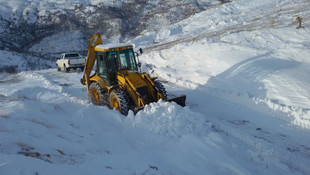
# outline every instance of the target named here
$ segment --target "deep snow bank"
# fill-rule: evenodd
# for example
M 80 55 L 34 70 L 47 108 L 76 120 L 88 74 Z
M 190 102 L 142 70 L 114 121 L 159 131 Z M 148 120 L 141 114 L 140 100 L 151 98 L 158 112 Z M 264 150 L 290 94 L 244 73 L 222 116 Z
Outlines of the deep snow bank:
M 1 74 L 0 115 L 0 171 L 5 174 L 60 174 L 64 173 L 69 174 L 107 173 L 119 174 L 204 174 L 206 171 L 216 173 L 226 172 L 247 174 L 248 170 L 244 169 L 235 159 L 227 156 L 219 143 L 222 137 L 211 129 L 211 122 L 207 121 L 203 115 L 187 107 L 183 108 L 173 103 L 162 102 L 151 104 L 135 116 L 131 112 L 127 118 L 118 113 L 103 106 L 95 106 L 89 103 L 86 94 L 86 89 L 79 83 L 80 73 L 64 73 L 52 69 L 36 72 L 24 72 L 17 74 Z M 207 158 L 217 155 L 217 161 Z
M 141 111 L 134 116 L 132 112 L 127 116 L 126 121 L 127 121 L 137 128 L 142 128 L 143 130 L 147 130 L 155 133 L 161 135 L 176 137 L 179 137 L 183 135 L 194 134 L 203 134 L 203 135 L 207 134 L 212 124 L 206 120 L 204 116 L 198 112 L 193 111 L 187 107 L 181 107 L 174 103 L 160 101 L 160 102 L 156 103 L 152 103 L 148 105 Z

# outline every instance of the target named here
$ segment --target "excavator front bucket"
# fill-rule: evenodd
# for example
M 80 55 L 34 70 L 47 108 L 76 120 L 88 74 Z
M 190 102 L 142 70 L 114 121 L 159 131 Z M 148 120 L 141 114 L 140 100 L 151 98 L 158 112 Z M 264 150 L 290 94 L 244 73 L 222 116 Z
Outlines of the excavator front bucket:
M 165 101 L 170 102 L 174 102 L 183 107 L 187 106 L 186 105 L 185 103 L 186 99 L 186 95 L 180 95 L 180 96 L 164 100 Z M 139 111 L 144 109 L 144 106 L 140 107 L 135 107 L 134 110 L 134 114 L 135 114 Z
M 168 99 L 167 99 L 164 101 L 170 102 L 174 102 L 183 107 L 187 105 L 185 103 L 186 99 L 186 95 L 182 95 L 180 96 Z

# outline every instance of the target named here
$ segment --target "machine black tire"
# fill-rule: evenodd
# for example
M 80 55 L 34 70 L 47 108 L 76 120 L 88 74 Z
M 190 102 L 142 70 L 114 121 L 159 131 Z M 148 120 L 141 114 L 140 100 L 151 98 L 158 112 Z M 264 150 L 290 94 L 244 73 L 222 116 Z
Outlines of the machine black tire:
M 93 104 L 98 105 L 104 105 L 104 94 L 102 89 L 98 83 L 94 82 L 92 82 L 89 87 L 90 94 L 89 95 Z
M 155 81 L 154 80 L 154 84 L 157 90 L 161 93 L 162 93 L 162 94 L 166 100 L 167 98 L 167 93 L 164 86 L 161 82 Z
M 120 113 L 126 116 L 127 116 L 129 109 L 129 99 L 127 95 L 124 91 L 120 89 L 116 89 L 111 92 L 109 98 L 110 107 L 112 108 L 116 108 Z

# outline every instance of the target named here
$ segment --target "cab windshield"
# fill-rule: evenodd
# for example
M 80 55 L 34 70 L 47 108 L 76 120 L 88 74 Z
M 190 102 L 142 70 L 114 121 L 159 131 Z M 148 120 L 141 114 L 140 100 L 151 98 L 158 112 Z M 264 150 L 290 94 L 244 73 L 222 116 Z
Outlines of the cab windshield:
M 137 67 L 135 59 L 133 50 L 132 49 L 129 49 L 125 50 L 121 50 L 119 51 L 120 63 L 120 68 L 118 69 L 123 70 L 129 70 L 136 71 L 138 70 Z
M 135 59 L 133 50 L 132 49 L 129 49 L 125 50 L 105 52 L 97 52 L 97 72 L 99 76 L 105 80 L 108 85 L 112 85 L 117 83 L 117 82 L 115 78 L 118 71 L 125 70 L 138 71 Z

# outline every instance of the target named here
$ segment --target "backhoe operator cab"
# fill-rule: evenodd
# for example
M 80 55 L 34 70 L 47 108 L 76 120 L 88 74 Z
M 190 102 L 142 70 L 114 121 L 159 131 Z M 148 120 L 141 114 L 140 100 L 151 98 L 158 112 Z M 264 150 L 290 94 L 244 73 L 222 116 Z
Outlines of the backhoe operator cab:
M 117 72 L 125 70 L 130 71 L 138 71 L 137 62 L 136 64 L 135 54 L 133 50 L 133 46 L 131 45 L 119 44 L 117 45 L 99 45 L 95 48 L 96 52 L 97 60 L 97 67 L 96 69 L 98 76 L 102 78 L 108 86 L 115 85 L 118 83 L 116 77 Z
M 150 78 L 146 73 L 142 73 L 137 70 L 141 67 L 141 63 L 137 63 L 135 55 L 139 55 L 133 51 L 133 46 L 129 44 L 118 44 L 102 45 L 101 35 L 96 33 L 91 40 L 88 47 L 88 53 L 85 62 L 85 66 L 81 83 L 86 86 L 88 95 L 92 102 L 97 105 L 106 105 L 113 109 L 114 108 L 124 115 L 128 114 L 129 109 L 133 110 L 135 113 L 151 102 L 156 102 L 161 99 L 167 101 L 173 101 L 182 106 L 185 106 L 186 95 L 182 95 L 171 99 L 167 99 L 166 90 L 162 84 L 154 78 Z M 95 62 L 97 62 L 96 72 L 90 76 Z M 140 49 L 140 53 L 142 53 L 142 49 Z

